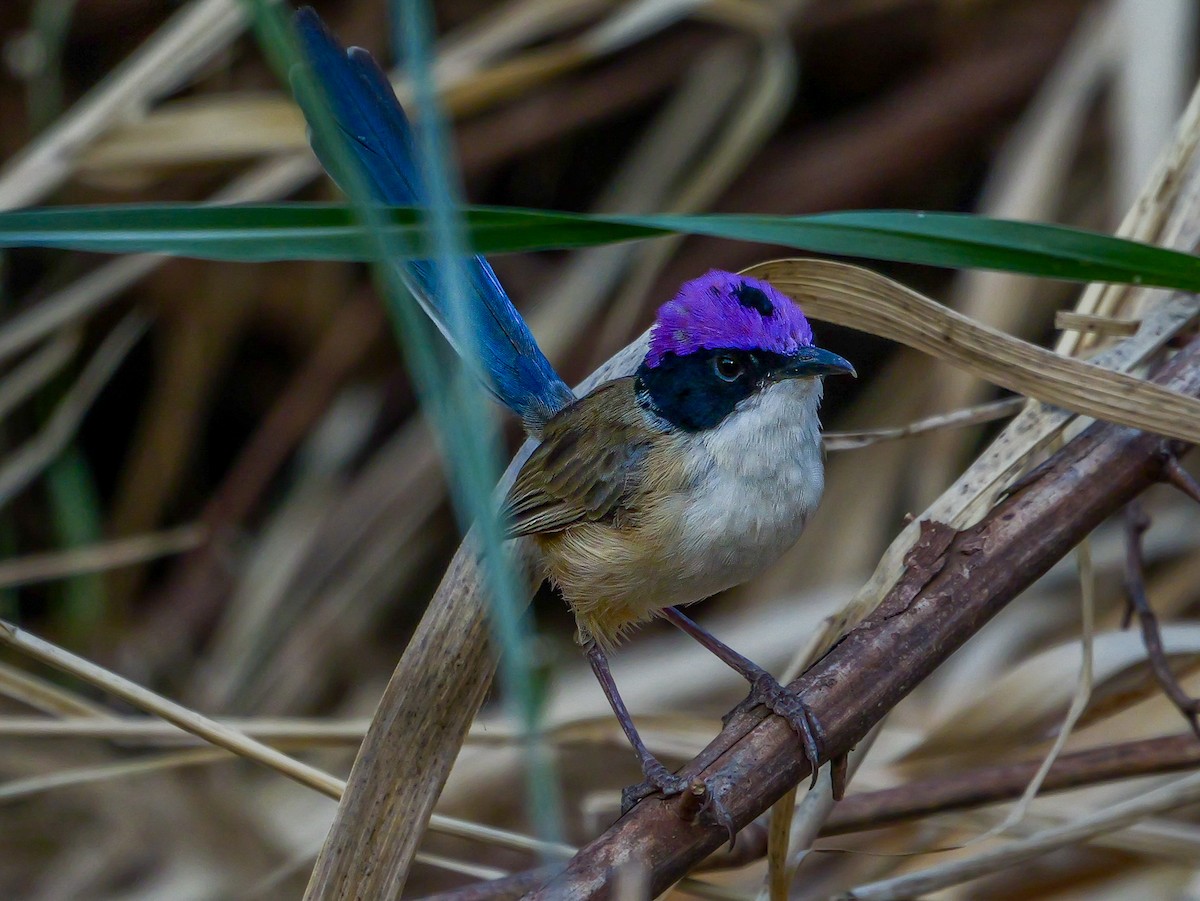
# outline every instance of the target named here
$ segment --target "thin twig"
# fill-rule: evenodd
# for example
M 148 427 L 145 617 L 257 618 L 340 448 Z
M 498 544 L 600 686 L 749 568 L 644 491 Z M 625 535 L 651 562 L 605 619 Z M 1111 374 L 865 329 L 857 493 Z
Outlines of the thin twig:
M 1200 486 L 1187 470 L 1183 468 L 1176 457 L 1172 457 L 1167 461 L 1164 473 L 1164 481 L 1176 488 L 1195 501 L 1200 503 Z
M 1116 337 L 1128 337 L 1134 335 L 1140 326 L 1140 320 L 1123 319 L 1106 316 L 1086 314 L 1073 311 L 1061 310 L 1056 313 L 1055 322 L 1056 329 L 1064 331 L 1074 331 L 1105 338 Z
M 1061 756 L 1066 743 L 1090 703 L 1093 688 L 1095 655 L 1095 576 L 1090 535 L 1080 542 L 1075 551 L 1079 569 L 1081 611 L 1080 642 L 1081 661 L 1075 689 L 1066 715 L 1060 725 L 1054 742 L 1019 798 L 1000 823 L 970 841 L 973 844 L 1003 833 L 1018 825 L 1027 816 L 1029 808 L 1041 791 L 1047 776 L 1054 764 Z
M 1144 572 L 1143 535 L 1150 526 L 1150 521 L 1140 503 L 1135 501 L 1127 506 L 1125 513 L 1126 545 L 1125 583 L 1128 603 L 1125 622 L 1129 622 L 1131 612 L 1136 615 L 1139 621 L 1148 660 L 1156 680 L 1164 693 L 1185 717 L 1196 736 L 1200 739 L 1200 701 L 1191 697 L 1185 692 L 1172 671 L 1163 644 L 1159 622 L 1147 598 Z
M 942 429 L 971 426 L 993 421 L 1017 414 L 1028 401 L 1023 397 L 1013 397 L 969 407 L 917 420 L 902 426 L 858 431 L 828 432 L 823 435 L 825 450 L 832 452 L 859 449 L 881 442 L 911 437 Z

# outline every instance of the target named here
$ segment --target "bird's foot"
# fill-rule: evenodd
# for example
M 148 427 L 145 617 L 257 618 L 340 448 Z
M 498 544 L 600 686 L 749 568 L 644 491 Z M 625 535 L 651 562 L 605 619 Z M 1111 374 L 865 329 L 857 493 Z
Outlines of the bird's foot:
M 669 772 L 664 765 L 652 756 L 643 762 L 644 781 L 622 790 L 622 816 L 643 799 L 654 794 L 659 794 L 666 798 L 675 797 L 689 790 L 693 780 Z
M 732 847 L 736 833 L 732 817 L 721 801 L 716 798 L 707 782 L 699 778 L 689 778 L 670 773 L 658 760 L 652 758 L 644 763 L 643 768 L 646 780 L 623 790 L 621 812 L 623 816 L 642 800 L 657 793 L 666 799 L 677 798 L 676 808 L 680 818 L 690 822 L 705 813 L 726 830 Z
M 751 683 L 750 701 L 761 704 L 787 721 L 800 738 L 805 757 L 810 765 L 812 775 L 810 788 L 816 784 L 821 759 L 825 756 L 825 742 L 824 731 L 815 717 L 799 696 L 789 690 L 767 673 L 761 673 Z M 833 774 L 833 797 L 839 800 L 844 792 L 845 771 L 844 756 L 834 761 Z

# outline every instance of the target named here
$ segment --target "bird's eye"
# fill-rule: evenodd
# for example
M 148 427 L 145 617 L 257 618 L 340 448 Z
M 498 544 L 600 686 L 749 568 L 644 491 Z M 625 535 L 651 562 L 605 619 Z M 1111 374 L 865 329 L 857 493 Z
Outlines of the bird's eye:
M 740 360 L 732 355 L 725 354 L 714 357 L 714 369 L 718 377 L 727 382 L 732 382 L 736 380 L 743 374 L 744 368 Z

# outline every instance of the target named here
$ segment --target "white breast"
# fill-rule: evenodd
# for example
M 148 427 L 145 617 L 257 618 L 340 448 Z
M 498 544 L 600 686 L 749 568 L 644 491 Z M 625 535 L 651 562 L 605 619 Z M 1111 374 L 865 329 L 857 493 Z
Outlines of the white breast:
M 823 490 L 823 457 L 817 412 L 822 389 L 819 378 L 779 382 L 747 400 L 716 429 L 696 435 L 685 452 L 689 489 L 677 497 L 679 529 L 675 539 L 678 591 L 688 596 L 674 602 L 689 603 L 746 581 L 773 563 L 797 541 Z

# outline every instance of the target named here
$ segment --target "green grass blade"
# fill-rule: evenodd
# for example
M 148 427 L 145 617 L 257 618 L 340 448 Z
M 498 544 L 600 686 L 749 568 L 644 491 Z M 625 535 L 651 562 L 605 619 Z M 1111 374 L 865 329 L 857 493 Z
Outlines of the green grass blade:
M 958 268 L 985 268 L 1067 280 L 1123 282 L 1200 291 L 1200 262 L 1195 256 L 1079 229 L 958 214 L 893 211 L 865 211 L 796 216 L 702 215 L 690 216 L 607 216 L 482 207 L 464 209 L 468 241 L 477 252 L 494 253 L 585 247 L 677 233 L 703 235 L 765 244 L 794 250 Z M 371 241 L 350 208 L 335 205 L 289 204 L 217 207 L 167 203 L 153 206 L 69 207 L 0 213 L 0 247 L 44 247 L 112 253 L 148 252 L 245 262 L 306 259 L 366 260 L 372 257 Z M 393 254 L 430 256 L 429 230 L 412 209 L 379 210 L 379 227 Z

